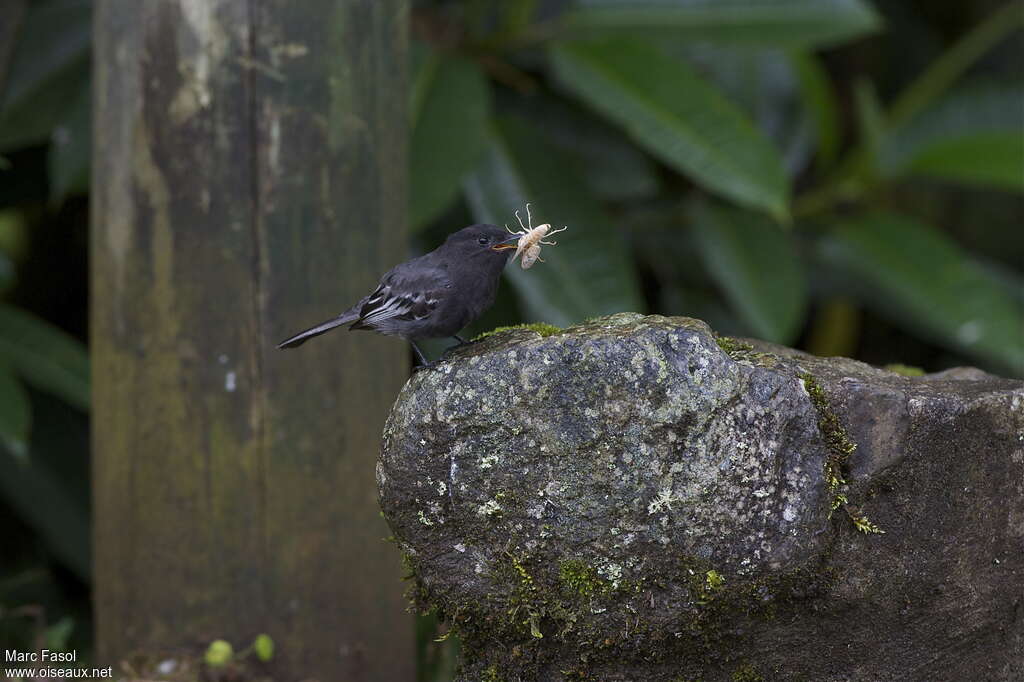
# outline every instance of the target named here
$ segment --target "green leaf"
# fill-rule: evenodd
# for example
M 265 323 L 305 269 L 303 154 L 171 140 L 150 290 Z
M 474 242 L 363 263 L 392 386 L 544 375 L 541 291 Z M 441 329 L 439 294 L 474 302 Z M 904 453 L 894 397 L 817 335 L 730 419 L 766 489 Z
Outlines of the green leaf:
M 581 180 L 573 174 L 571 162 L 549 145 L 538 130 L 524 120 L 504 118 L 496 122 L 488 152 L 481 166 L 467 179 L 465 188 L 468 201 L 477 220 L 500 225 L 507 224 L 518 229 L 514 213 L 517 209 L 526 222 L 525 204 L 530 201 L 534 226 L 547 222 L 556 228 L 568 226 L 568 230 L 554 238 L 558 245 L 544 248 L 542 255 L 546 262 L 536 264 L 526 272 L 515 262 L 505 269 L 524 306 L 527 319 L 563 326 L 594 316 L 643 308 L 637 277 L 625 240 L 587 191 Z
M 1024 139 L 1018 134 L 1011 135 L 988 133 L 944 141 L 922 151 L 908 168 L 914 174 L 975 185 L 987 186 L 1017 191 L 1024 191 Z
M 476 64 L 456 57 L 434 53 L 425 57 L 414 81 L 412 100 L 412 134 L 410 152 L 410 219 L 414 229 L 422 228 L 438 215 L 457 196 L 462 179 L 482 157 L 487 145 L 487 124 L 490 108 L 488 85 L 484 75 Z
M 777 152 L 740 111 L 716 90 L 698 77 L 683 63 L 638 41 L 575 43 L 553 47 L 550 53 L 556 73 L 562 83 L 593 109 L 623 127 L 641 146 L 710 190 L 748 206 L 765 210 L 781 220 L 787 215 L 788 182 Z
M 47 87 L 28 100 L 20 104 L 0 110 L 0 151 L 11 151 L 37 144 L 44 144 L 49 140 L 55 127 L 59 125 L 63 119 L 68 102 L 75 101 L 83 90 L 89 91 L 89 60 L 83 60 L 55 77 L 49 82 Z
M 739 209 L 700 202 L 694 204 L 690 213 L 695 243 L 706 267 L 735 310 L 756 336 L 777 343 L 791 343 L 800 331 L 806 313 L 807 297 L 805 277 L 792 235 L 761 215 Z
M 874 84 L 868 78 L 858 78 L 854 84 L 854 97 L 856 108 L 858 126 L 864 149 L 868 159 L 865 163 L 873 163 L 879 153 L 885 131 L 884 113 Z
M 7 150 L 45 141 L 53 128 L 60 120 L 67 106 L 83 88 L 88 89 L 89 75 L 89 49 L 91 38 L 91 3 L 86 0 L 48 0 L 31 4 L 25 17 L 0 99 L 0 149 Z
M 838 110 L 835 91 L 822 63 L 813 55 L 801 53 L 790 54 L 790 59 L 799 81 L 801 98 L 806 109 L 813 119 L 816 133 L 818 157 L 826 167 L 836 160 L 840 143 Z
M 1024 100 L 1024 85 L 971 84 L 948 95 L 933 108 L 924 112 L 886 136 L 881 162 L 884 172 L 891 176 L 910 174 L 1020 191 L 1024 191 L 1024 126 L 1021 119 L 1021 104 Z
M 16 278 L 16 271 L 14 263 L 6 253 L 0 250 L 0 296 L 13 286 Z
M 12 263 L 22 261 L 27 257 L 29 248 L 29 239 L 30 227 L 26 209 L 15 206 L 10 208 L 0 209 L 0 250 L 11 258 Z
M 50 392 L 82 410 L 89 410 L 89 371 L 88 356 L 82 344 L 61 330 L 26 312 L 5 304 L 0 304 L 0 360 L 8 364 L 27 381 L 42 390 Z
M 1024 376 L 1024 309 L 1000 283 L 942 233 L 905 217 L 883 213 L 877 213 L 862 218 L 843 222 L 821 245 L 821 253 L 827 265 L 846 277 L 848 284 L 859 292 L 865 306 L 887 316 L 898 326 L 1018 376 Z
M 54 130 L 48 158 L 51 201 L 57 203 L 70 194 L 83 194 L 88 192 L 89 176 L 91 156 L 91 93 L 89 88 L 82 88 L 74 102 L 70 104 L 65 117 Z
M 503 4 L 503 13 L 501 19 L 502 33 L 509 35 L 517 35 L 529 26 L 531 20 L 537 9 L 538 0 L 506 0 Z
M 575 169 L 587 185 L 588 189 L 601 199 L 612 201 L 624 201 L 648 198 L 656 194 L 660 188 L 657 165 L 618 129 L 595 117 L 563 98 L 538 95 L 525 100 L 519 99 L 509 101 L 508 111 L 543 122 L 545 137 L 553 144 L 570 155 L 576 161 Z
M 28 246 L 28 226 L 25 212 L 16 208 L 0 209 L 0 295 L 13 287 L 17 280 L 17 262 L 25 258 Z
M 747 116 L 782 158 L 784 167 L 790 176 L 796 176 L 804 167 L 809 157 L 812 123 L 809 112 L 799 105 L 799 82 L 792 64 L 783 50 L 759 47 L 727 46 L 703 43 L 688 43 L 672 44 L 665 42 L 657 46 L 668 54 L 680 57 Z
M 55 623 L 47 627 L 45 631 L 45 636 L 46 646 L 53 651 L 65 651 L 68 647 L 69 640 L 74 630 L 75 624 L 73 619 L 69 616 L 64 616 Z
M 14 455 L 20 459 L 26 458 L 28 453 L 28 438 L 31 422 L 31 414 L 28 396 L 19 382 L 6 366 L 0 365 L 0 440 L 10 451 Z
M 1011 0 L 976 25 L 938 58 L 912 83 L 906 88 L 893 103 L 889 115 L 889 124 L 895 126 L 903 124 L 925 109 L 948 90 L 972 65 L 986 53 L 1016 31 L 1024 27 L 1024 15 L 1018 3 Z
M 834 45 L 878 30 L 883 23 L 870 4 L 858 0 L 685 0 L 576 0 L 575 7 L 564 16 L 565 26 L 572 32 L 583 34 L 641 33 L 648 38 L 670 32 L 679 39 L 792 47 L 820 47 Z
M 91 38 L 91 3 L 87 0 L 41 0 L 30 4 L 22 25 L 1 100 L 5 107 L 19 103 L 45 87 L 49 79 L 55 74 L 88 55 Z
M 45 541 L 58 559 L 87 584 L 91 571 L 89 540 L 88 509 L 76 501 L 66 488 L 66 482 L 35 458 L 27 465 L 0 446 L 0 495 L 6 504 Z

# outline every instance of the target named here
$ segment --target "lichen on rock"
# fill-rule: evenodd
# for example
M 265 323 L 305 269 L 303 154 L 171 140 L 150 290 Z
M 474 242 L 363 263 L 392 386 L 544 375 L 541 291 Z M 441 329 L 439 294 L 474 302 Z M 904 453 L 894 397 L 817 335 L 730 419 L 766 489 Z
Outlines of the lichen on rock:
M 765 679 L 869 679 L 881 669 L 850 660 L 849 645 L 875 634 L 848 620 L 852 612 L 944 581 L 951 567 L 932 555 L 912 565 L 895 548 L 927 537 L 902 514 L 925 514 L 932 501 L 913 499 L 893 505 L 914 490 L 933 490 L 935 460 L 926 459 L 937 438 L 957 448 L 942 432 L 970 405 L 1002 424 L 995 433 L 1021 432 L 1022 415 L 987 407 L 1022 391 L 1017 383 L 985 376 L 976 381 L 912 379 L 843 359 L 820 359 L 755 341 L 724 340 L 696 319 L 618 314 L 549 333 L 522 327 L 502 330 L 457 349 L 437 366 L 415 374 L 402 390 L 386 426 L 378 472 L 382 508 L 414 572 L 416 605 L 439 610 L 463 639 L 463 680 L 485 679 L 491 670 L 522 680 L 596 679 L 617 680 L 729 679 L 750 660 Z M 1001 479 L 1011 515 L 1001 528 L 1003 541 L 1024 516 L 1024 486 Z M 865 536 L 849 520 L 869 517 L 888 534 Z M 845 641 L 818 640 L 815 627 L 840 628 Z M 849 518 L 831 517 L 838 493 L 850 503 Z M 1000 465 L 1020 478 L 1022 467 L 1006 454 Z M 907 572 L 925 567 L 923 586 Z M 792 652 L 812 644 L 817 656 Z M 902 399 L 903 413 L 886 409 Z

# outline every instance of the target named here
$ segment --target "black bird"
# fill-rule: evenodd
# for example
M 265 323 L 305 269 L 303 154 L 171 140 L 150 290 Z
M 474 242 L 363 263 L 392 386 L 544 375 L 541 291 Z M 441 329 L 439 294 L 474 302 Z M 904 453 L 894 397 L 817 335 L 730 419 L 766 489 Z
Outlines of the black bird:
M 442 245 L 433 251 L 398 265 L 385 274 L 374 291 L 340 315 L 299 333 L 280 343 L 277 348 L 295 348 L 309 339 L 348 323 L 350 330 L 365 329 L 410 340 L 421 363 L 426 367 L 430 364 L 414 341 L 425 338 L 453 337 L 460 343 L 464 342 L 457 332 L 477 318 L 493 304 L 502 271 L 508 260 L 507 250 L 515 248 L 521 235 L 510 235 L 504 228 L 487 224 L 474 224 L 451 234 Z

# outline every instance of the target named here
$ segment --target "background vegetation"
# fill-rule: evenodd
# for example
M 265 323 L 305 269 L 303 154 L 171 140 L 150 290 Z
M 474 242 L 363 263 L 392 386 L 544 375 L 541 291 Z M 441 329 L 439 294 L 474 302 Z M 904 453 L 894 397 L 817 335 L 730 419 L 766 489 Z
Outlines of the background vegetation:
M 429 250 L 455 228 L 476 221 L 506 223 L 530 200 L 535 221 L 570 227 L 529 273 L 512 266 L 498 304 L 470 333 L 523 320 L 563 325 L 595 315 L 628 310 L 701 317 L 723 334 L 749 335 L 827 355 L 847 355 L 880 365 L 898 363 L 931 371 L 968 363 L 1002 375 L 1024 377 L 1024 94 L 1021 4 L 948 0 L 587 0 L 429 1 L 414 2 L 410 90 L 410 252 Z M 37 0 L 0 6 L 0 547 L 0 643 L 89 649 L 87 251 L 90 118 L 90 3 L 86 0 Z M 453 665 L 453 643 L 437 644 L 438 624 L 424 618 L 420 630 L 423 679 L 445 678 Z

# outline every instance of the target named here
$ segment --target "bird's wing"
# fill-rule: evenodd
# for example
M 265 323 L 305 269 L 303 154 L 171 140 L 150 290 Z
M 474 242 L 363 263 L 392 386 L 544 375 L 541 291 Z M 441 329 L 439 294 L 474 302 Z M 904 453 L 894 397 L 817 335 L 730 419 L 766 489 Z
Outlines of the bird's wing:
M 445 269 L 433 267 L 424 267 L 424 263 L 417 267 L 407 267 L 416 261 L 411 261 L 395 268 L 384 277 L 378 287 L 364 302 L 359 312 L 359 319 L 352 325 L 351 329 L 374 328 L 388 321 L 411 321 L 424 319 L 434 310 L 450 283 Z

